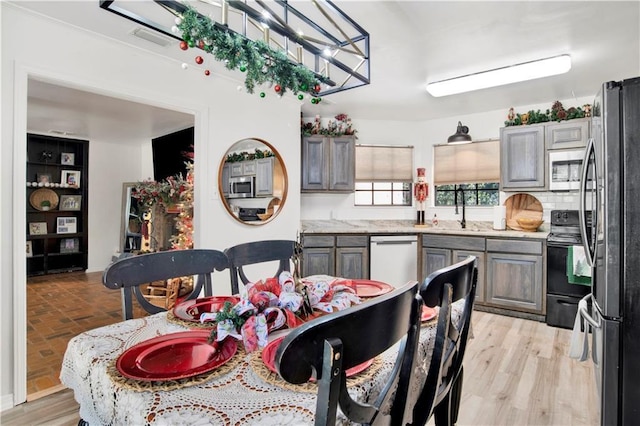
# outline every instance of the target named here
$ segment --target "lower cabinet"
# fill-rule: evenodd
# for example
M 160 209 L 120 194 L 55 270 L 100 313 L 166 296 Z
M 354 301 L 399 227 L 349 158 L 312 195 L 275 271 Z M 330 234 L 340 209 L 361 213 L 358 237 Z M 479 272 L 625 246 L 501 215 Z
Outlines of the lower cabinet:
M 479 237 L 457 237 L 437 235 L 437 236 L 423 234 L 422 247 L 422 281 L 431 273 L 437 270 L 453 264 L 465 259 L 469 256 L 475 256 L 478 270 L 478 275 L 476 289 L 476 303 L 483 303 L 485 300 L 485 238 Z
M 486 303 L 493 306 L 539 314 L 544 314 L 543 291 L 544 286 L 543 251 L 543 241 L 502 240 L 494 239 L 487 239 L 487 274 Z
M 478 273 L 476 292 L 476 305 L 517 313 L 533 314 L 537 317 L 545 314 L 545 295 L 546 281 L 544 265 L 545 242 L 541 240 L 532 240 L 444 235 L 436 235 L 424 233 L 421 237 L 421 282 L 425 279 L 430 273 L 463 260 L 470 256 L 475 256 Z M 326 275 L 357 279 L 369 279 L 369 247 L 367 234 L 302 234 L 303 253 L 302 276 L 317 275 Z
M 302 235 L 303 251 L 302 276 L 322 274 L 354 279 L 369 279 L 369 258 L 368 235 L 316 235 L 307 235 Z

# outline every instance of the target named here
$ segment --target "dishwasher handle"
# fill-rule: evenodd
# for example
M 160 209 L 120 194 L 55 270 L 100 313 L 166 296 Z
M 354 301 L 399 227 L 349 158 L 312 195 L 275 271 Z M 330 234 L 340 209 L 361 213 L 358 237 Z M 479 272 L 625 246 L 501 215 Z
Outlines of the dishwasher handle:
M 417 236 L 388 236 L 384 237 L 380 236 L 378 237 L 371 237 L 370 242 L 375 245 L 409 245 L 417 243 Z

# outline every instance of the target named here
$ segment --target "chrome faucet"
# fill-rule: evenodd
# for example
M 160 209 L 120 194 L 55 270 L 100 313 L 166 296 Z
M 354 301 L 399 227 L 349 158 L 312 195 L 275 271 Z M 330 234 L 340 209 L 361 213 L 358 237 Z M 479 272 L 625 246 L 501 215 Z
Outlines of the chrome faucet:
M 454 193 L 455 205 L 455 214 L 458 214 L 458 192 L 461 192 L 462 214 L 462 219 L 460 222 L 462 230 L 466 228 L 465 209 L 465 205 L 464 192 L 461 186 L 458 186 L 455 191 Z

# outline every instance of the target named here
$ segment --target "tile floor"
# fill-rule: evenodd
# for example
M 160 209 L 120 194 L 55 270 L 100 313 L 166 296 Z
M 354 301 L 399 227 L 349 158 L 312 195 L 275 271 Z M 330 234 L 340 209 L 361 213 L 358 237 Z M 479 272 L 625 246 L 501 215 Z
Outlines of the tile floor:
M 60 386 L 59 375 L 63 357 L 68 341 L 76 335 L 84 331 L 121 321 L 122 320 L 120 291 L 108 289 L 102 285 L 102 272 L 89 273 L 78 272 L 34 277 L 27 279 L 27 396 L 46 394 L 46 390 Z M 133 313 L 137 317 L 146 315 L 142 309 L 138 308 Z

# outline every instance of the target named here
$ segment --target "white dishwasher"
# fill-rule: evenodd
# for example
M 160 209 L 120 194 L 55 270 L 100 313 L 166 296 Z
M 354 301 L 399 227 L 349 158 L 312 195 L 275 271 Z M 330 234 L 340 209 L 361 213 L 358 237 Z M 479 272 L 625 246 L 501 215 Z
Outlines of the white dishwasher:
M 370 279 L 387 283 L 399 287 L 404 286 L 408 281 L 418 281 L 418 258 L 417 235 L 377 235 L 370 237 Z

